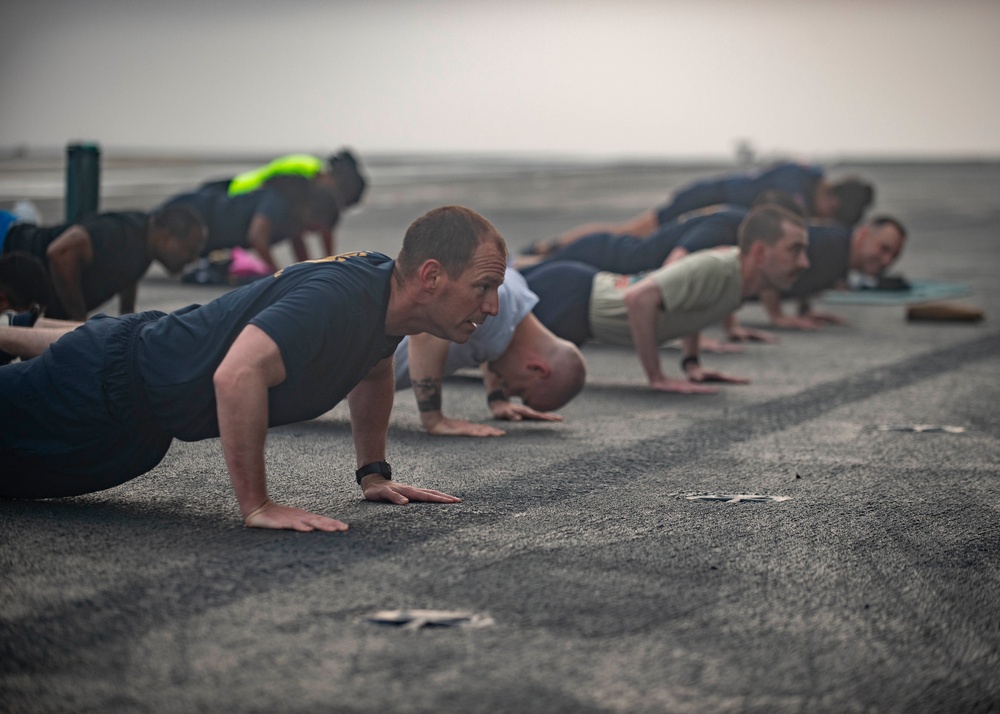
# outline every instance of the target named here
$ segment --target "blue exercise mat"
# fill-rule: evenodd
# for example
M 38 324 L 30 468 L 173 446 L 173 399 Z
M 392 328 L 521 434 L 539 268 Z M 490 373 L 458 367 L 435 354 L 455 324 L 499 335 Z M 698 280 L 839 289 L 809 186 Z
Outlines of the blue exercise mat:
M 913 280 L 909 290 L 874 290 L 870 289 L 848 290 L 832 290 L 823 294 L 822 301 L 833 304 L 884 305 L 904 305 L 936 301 L 962 297 L 972 294 L 971 286 L 967 284 L 924 280 Z

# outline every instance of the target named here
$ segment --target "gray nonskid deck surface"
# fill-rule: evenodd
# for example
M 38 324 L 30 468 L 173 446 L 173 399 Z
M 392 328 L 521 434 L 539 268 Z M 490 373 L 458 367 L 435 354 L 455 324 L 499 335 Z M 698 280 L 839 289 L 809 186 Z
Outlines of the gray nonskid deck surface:
M 637 359 L 627 350 L 595 344 L 585 348 L 591 373 L 584 393 L 564 410 L 565 424 L 511 423 L 504 439 L 439 439 L 422 433 L 412 395 L 399 392 L 390 432 L 390 459 L 401 478 L 463 496 L 461 505 L 395 507 L 361 501 L 353 482 L 349 421 L 343 405 L 313 422 L 272 430 L 267 444 L 271 489 L 277 499 L 341 518 L 352 525 L 346 534 L 274 533 L 241 528 L 217 442 L 177 443 L 157 470 L 122 487 L 74 500 L 0 502 L 0 706 L 9 711 L 411 711 L 415 712 L 992 711 L 1000 707 L 1000 400 L 1000 333 L 997 329 L 1000 210 L 968 191 L 1000 186 L 1000 170 L 868 167 L 889 209 L 912 225 L 911 244 L 900 268 L 910 275 L 969 281 L 989 319 L 977 325 L 906 323 L 903 308 L 826 306 L 848 317 L 852 324 L 813 335 L 783 332 L 781 346 L 749 346 L 743 355 L 705 355 L 708 365 L 753 378 L 709 397 L 655 394 L 646 389 Z M 596 218 L 604 206 L 536 207 L 540 192 L 516 191 L 503 207 L 504 176 L 458 187 L 439 181 L 411 203 L 376 184 L 369 207 L 344 221 L 341 248 L 373 247 L 391 253 L 407 222 L 431 201 L 474 203 L 504 231 L 514 249 L 545 232 Z M 589 183 L 576 174 L 546 178 L 554 195 L 604 194 L 623 217 L 646 205 L 650 175 L 622 170 Z M 390 608 L 461 609 L 492 616 L 492 627 L 407 630 L 365 622 L 366 614 Z M 445 411 L 467 418 L 486 419 L 483 389 L 469 374 L 445 385 Z M 140 303 L 176 307 L 215 293 L 179 285 L 153 272 L 140 289 Z M 699 502 L 685 497 L 701 493 L 756 493 L 791 497 L 781 504 Z M 880 425 L 963 425 L 961 434 L 880 431 Z M 667 372 L 678 373 L 676 348 L 661 352 Z M 761 323 L 760 307 L 750 303 L 742 313 L 749 325 Z

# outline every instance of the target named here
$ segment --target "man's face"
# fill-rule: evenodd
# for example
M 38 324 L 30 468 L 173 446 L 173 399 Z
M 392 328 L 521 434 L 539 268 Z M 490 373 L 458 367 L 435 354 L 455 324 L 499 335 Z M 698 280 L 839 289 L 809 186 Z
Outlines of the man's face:
M 181 238 L 175 237 L 164 229 L 160 229 L 160 233 L 156 238 L 158 248 L 157 259 L 169 273 L 174 274 L 178 273 L 187 265 L 195 260 L 200 253 L 205 239 L 205 232 L 203 228 L 199 227 L 190 229 L 187 235 Z
M 526 365 L 519 365 L 512 369 L 506 370 L 502 377 L 502 388 L 507 397 L 514 396 L 519 397 L 525 405 L 531 406 L 532 394 L 539 385 L 540 375 L 537 371 L 531 369 Z
M 904 239 L 898 228 L 889 222 L 878 226 L 868 224 L 859 229 L 861 235 L 855 246 L 859 253 L 858 264 L 864 274 L 875 277 L 881 275 L 898 257 L 903 247 Z
M 821 179 L 814 190 L 813 201 L 812 216 L 819 218 L 833 218 L 840 205 L 839 199 L 832 189 L 832 187 L 825 179 Z
M 782 224 L 782 237 L 773 245 L 761 244 L 764 251 L 763 270 L 766 282 L 770 287 L 783 291 L 789 289 L 801 273 L 810 266 L 807 255 L 808 239 L 805 228 L 786 220 Z
M 480 244 L 466 268 L 459 276 L 452 278 L 442 271 L 440 278 L 441 282 L 436 298 L 436 307 L 433 318 L 438 331 L 431 333 L 458 343 L 465 343 L 475 330 L 488 316 L 497 314 L 499 309 L 498 288 L 503 282 L 506 265 L 504 255 L 493 241 L 487 240 Z

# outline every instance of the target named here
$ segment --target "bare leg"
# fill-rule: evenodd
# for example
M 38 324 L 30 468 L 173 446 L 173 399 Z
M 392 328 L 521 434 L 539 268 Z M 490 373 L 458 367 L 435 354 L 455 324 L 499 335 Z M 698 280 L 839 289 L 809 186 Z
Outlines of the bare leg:
M 600 232 L 607 232 L 622 235 L 630 235 L 642 238 L 649 237 L 659 226 L 656 211 L 650 210 L 619 223 L 592 223 L 579 226 L 550 239 L 539 241 L 531 245 L 531 254 L 543 256 L 559 248 L 563 248 L 573 243 L 584 236 Z
M 6 326 L 0 326 L 0 349 L 9 354 L 24 359 L 36 357 L 44 352 L 51 344 L 76 327 L 80 323 L 68 323 L 69 327 L 52 327 L 34 328 Z
M 36 328 L 64 328 L 68 331 L 74 329 L 84 323 L 81 322 L 49 318 L 42 316 L 37 319 L 34 326 Z

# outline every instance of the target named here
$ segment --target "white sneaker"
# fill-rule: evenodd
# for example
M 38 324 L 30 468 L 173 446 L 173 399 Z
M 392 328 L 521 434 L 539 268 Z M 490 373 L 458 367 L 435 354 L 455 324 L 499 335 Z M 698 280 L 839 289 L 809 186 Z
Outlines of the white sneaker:
M 41 215 L 39 210 L 33 202 L 27 199 L 24 199 L 17 202 L 11 210 L 11 212 L 16 218 L 18 222 L 39 225 L 42 223 Z

